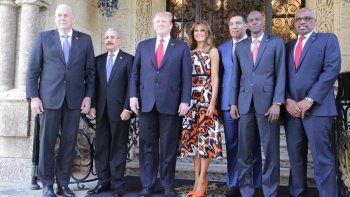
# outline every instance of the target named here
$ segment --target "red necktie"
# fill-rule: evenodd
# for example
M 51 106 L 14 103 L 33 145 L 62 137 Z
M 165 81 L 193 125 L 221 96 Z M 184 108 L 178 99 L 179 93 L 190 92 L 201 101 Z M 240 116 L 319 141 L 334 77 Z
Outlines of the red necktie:
M 294 62 L 295 64 L 295 69 L 298 69 L 298 67 L 300 59 L 302 53 L 302 49 L 303 41 L 306 37 L 305 36 L 301 36 L 299 39 L 298 43 L 295 50 Z
M 160 39 L 158 47 L 156 51 L 156 59 L 157 67 L 160 68 L 163 57 L 164 50 L 163 47 L 164 49 L 163 44 L 164 40 L 162 39 Z

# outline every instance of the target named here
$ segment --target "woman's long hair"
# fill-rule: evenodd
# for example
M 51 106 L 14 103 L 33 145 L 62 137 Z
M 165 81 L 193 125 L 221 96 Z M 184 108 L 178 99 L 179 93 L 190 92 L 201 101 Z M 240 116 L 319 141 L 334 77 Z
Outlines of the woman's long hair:
M 203 26 L 206 33 L 207 38 L 206 38 L 203 49 L 204 49 L 204 52 L 209 52 L 212 47 L 214 46 L 213 44 L 214 36 L 211 29 L 209 24 L 208 22 L 204 20 L 200 20 L 200 21 L 195 22 L 192 26 L 189 33 L 189 45 L 191 50 L 192 50 L 196 49 L 197 45 L 197 41 L 194 38 L 194 30 L 196 26 L 201 25 Z

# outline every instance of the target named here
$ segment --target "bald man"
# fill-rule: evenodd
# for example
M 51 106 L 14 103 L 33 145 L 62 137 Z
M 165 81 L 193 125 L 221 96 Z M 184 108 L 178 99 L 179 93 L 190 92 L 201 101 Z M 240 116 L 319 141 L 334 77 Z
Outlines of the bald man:
M 255 195 L 253 180 L 253 156 L 254 148 L 260 139 L 265 159 L 262 173 L 262 187 L 264 196 L 277 196 L 277 189 L 279 184 L 280 172 L 280 163 L 279 144 L 280 128 L 279 121 L 280 105 L 284 103 L 285 97 L 285 46 L 283 41 L 280 37 L 269 35 L 263 32 L 264 21 L 261 13 L 257 11 L 253 11 L 247 16 L 248 26 L 251 32 L 251 37 L 240 42 L 236 46 L 234 56 L 234 64 L 236 65 L 233 69 L 231 81 L 231 93 L 229 102 L 231 106 L 230 113 L 233 119 L 239 119 L 238 150 L 238 162 L 237 166 L 239 175 L 239 186 L 242 196 L 247 197 L 251 197 Z
M 69 197 L 74 196 L 74 193 L 67 187 L 72 173 L 72 164 L 75 153 L 74 151 L 79 127 L 80 113 L 85 114 L 89 112 L 91 100 L 94 92 L 95 70 L 95 62 L 92 41 L 90 36 L 72 29 L 75 19 L 72 9 L 66 4 L 62 4 L 57 6 L 55 14 L 55 21 L 57 29 L 39 33 L 38 37 L 34 43 L 28 65 L 26 95 L 30 101 L 32 113 L 40 115 L 40 139 L 39 162 L 39 176 L 43 186 L 43 196 L 48 197 L 53 197 L 57 195 L 53 192 L 54 177 L 56 177 L 58 187 L 57 194 Z M 58 154 L 55 160 L 54 154 L 55 146 L 58 135 L 60 135 L 60 143 Z
M 341 65 L 341 57 L 338 40 L 334 34 L 314 32 L 316 21 L 313 11 L 307 8 L 304 8 L 297 11 L 295 15 L 294 25 L 299 37 L 287 45 L 287 89 L 286 108 L 288 112 L 285 121 L 285 125 L 287 141 L 287 145 L 291 168 L 290 169 L 290 192 L 291 196 L 305 196 L 307 192 L 307 165 L 308 143 L 310 147 L 313 159 L 315 180 L 320 196 L 325 197 L 330 197 L 337 196 L 336 185 L 336 169 L 334 156 L 332 152 L 330 139 L 333 119 L 337 114 L 336 104 L 333 89 L 333 85 L 339 74 Z

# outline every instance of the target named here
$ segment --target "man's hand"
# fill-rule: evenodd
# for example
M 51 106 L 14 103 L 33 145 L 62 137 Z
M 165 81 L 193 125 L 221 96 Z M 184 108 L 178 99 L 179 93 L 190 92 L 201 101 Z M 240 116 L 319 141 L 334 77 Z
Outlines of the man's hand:
M 279 117 L 280 111 L 280 104 L 276 104 L 276 103 L 274 104 L 270 107 L 268 111 L 268 112 L 264 115 L 268 117 L 268 122 L 272 123 L 277 121 Z
M 125 121 L 130 119 L 131 115 L 131 111 L 127 110 L 124 109 L 121 114 L 120 116 L 122 121 Z
M 301 118 L 304 118 L 305 114 L 305 113 L 312 105 L 312 104 L 304 99 L 302 100 L 298 102 L 297 101 L 297 105 L 301 111 Z
M 90 108 L 89 113 L 88 111 L 87 117 L 90 119 L 95 119 L 96 117 L 96 109 L 94 108 Z
M 212 116 L 215 110 L 215 104 L 211 103 L 210 103 L 207 110 L 206 115 L 207 116 Z
M 232 118 L 236 120 L 240 118 L 237 105 L 231 105 L 230 110 L 230 114 Z
M 89 97 L 84 97 L 83 101 L 82 102 L 81 109 L 81 113 L 83 114 L 87 114 L 89 111 L 91 104 L 91 98 Z
M 179 112 L 179 116 L 183 116 L 187 114 L 187 113 L 190 108 L 188 104 L 186 103 L 182 103 L 179 105 L 178 114 Z
M 31 98 L 31 110 L 34 114 L 39 115 L 43 113 L 44 111 L 43 105 L 39 97 L 33 97 L 35 98 Z
M 139 114 L 139 103 L 137 98 L 130 98 L 130 107 L 133 112 L 137 115 Z
M 297 104 L 297 102 L 291 99 L 287 99 L 286 102 L 286 109 L 290 115 L 296 118 L 300 118 L 301 116 L 301 111 Z

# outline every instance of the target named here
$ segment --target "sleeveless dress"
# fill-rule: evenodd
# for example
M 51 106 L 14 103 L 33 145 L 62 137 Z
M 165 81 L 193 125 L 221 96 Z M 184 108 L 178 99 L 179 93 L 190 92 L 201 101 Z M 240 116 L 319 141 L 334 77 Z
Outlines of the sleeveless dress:
M 212 116 L 206 116 L 207 109 L 209 105 L 212 96 L 211 75 L 211 66 L 209 54 L 193 50 L 191 54 L 193 70 L 192 71 L 192 86 L 191 105 L 189 111 L 182 120 L 181 128 L 180 147 L 180 157 L 192 157 L 197 156 L 201 158 L 222 158 L 221 134 L 219 130 L 219 124 L 218 111 L 216 108 Z

